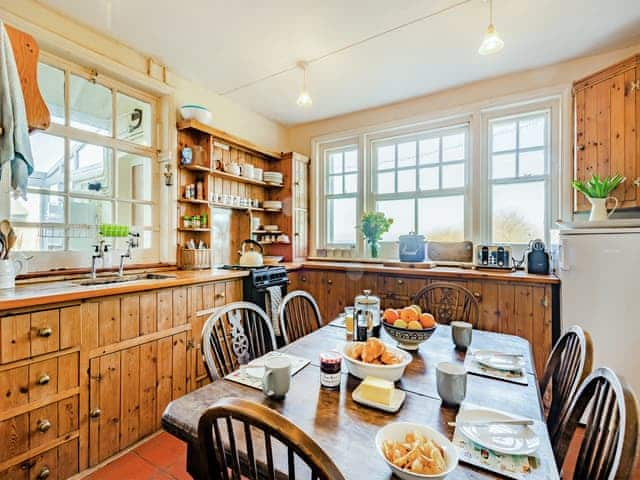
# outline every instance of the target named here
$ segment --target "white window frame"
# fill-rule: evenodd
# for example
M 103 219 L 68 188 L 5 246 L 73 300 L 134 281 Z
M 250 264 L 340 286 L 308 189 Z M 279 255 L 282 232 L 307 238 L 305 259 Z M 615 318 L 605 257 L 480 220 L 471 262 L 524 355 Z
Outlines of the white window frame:
M 52 122 L 49 128 L 41 133 L 63 138 L 65 143 L 64 154 L 65 184 L 62 192 L 53 192 L 49 190 L 29 187 L 28 192 L 39 193 L 54 193 L 64 198 L 65 204 L 64 223 L 49 223 L 13 222 L 18 227 L 28 227 L 43 230 L 49 228 L 61 228 L 65 230 L 64 249 L 52 251 L 22 251 L 23 254 L 33 257 L 30 263 L 30 271 L 41 271 L 53 268 L 71 268 L 84 267 L 90 264 L 90 251 L 69 250 L 69 231 L 77 232 L 86 229 L 89 235 L 98 230 L 86 225 L 77 225 L 69 223 L 71 198 L 111 202 L 113 224 L 118 222 L 118 204 L 126 203 L 130 204 L 149 205 L 152 209 L 152 226 L 144 226 L 144 231 L 151 233 L 151 248 L 143 248 L 142 238 L 141 245 L 134 253 L 136 263 L 156 263 L 160 261 L 159 228 L 159 206 L 160 202 L 159 181 L 158 118 L 160 107 L 159 97 L 150 94 L 103 75 L 96 75 L 95 72 L 46 52 L 42 52 L 39 61 L 64 72 L 64 102 L 65 124 Z M 112 94 L 112 136 L 107 136 L 87 131 L 70 126 L 70 115 L 69 94 L 71 74 L 93 81 L 111 90 Z M 112 192 L 107 196 L 94 195 L 71 191 L 71 170 L 70 145 L 71 141 L 81 142 L 108 148 L 112 153 L 111 186 Z M 147 146 L 115 138 L 117 134 L 117 92 L 151 104 L 150 132 L 151 136 L 151 145 Z M 150 201 L 118 198 L 117 152 L 121 152 L 148 157 L 150 161 L 152 187 Z M 3 187 L 0 199 L 0 211 L 8 218 L 10 214 L 9 190 Z M 107 239 L 117 248 L 123 248 L 123 242 L 115 239 Z M 112 262 L 117 262 L 117 252 L 111 255 Z

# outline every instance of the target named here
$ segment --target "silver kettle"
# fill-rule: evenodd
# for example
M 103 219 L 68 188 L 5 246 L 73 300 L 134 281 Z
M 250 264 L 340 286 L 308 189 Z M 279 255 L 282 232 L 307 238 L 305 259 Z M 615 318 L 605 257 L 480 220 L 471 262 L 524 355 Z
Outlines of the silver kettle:
M 241 250 L 237 252 L 240 254 L 240 258 L 239 263 L 241 266 L 254 267 L 259 267 L 263 266 L 263 254 L 264 250 L 261 244 L 255 241 L 250 239 L 245 239 L 241 245 Z M 253 246 L 250 249 L 245 248 L 249 245 Z M 253 247 L 255 247 L 259 250 L 254 250 Z

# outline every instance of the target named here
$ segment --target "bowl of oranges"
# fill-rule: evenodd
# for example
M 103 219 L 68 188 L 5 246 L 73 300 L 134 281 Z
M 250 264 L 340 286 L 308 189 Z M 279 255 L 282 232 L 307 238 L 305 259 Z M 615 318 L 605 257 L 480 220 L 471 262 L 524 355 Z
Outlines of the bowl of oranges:
M 429 313 L 423 313 L 421 309 L 418 305 L 412 305 L 401 309 L 395 309 L 389 308 L 384 311 L 382 324 L 386 332 L 398 343 L 398 347 L 407 350 L 417 350 L 420 344 L 429 339 L 436 329 L 437 325 L 434 317 Z

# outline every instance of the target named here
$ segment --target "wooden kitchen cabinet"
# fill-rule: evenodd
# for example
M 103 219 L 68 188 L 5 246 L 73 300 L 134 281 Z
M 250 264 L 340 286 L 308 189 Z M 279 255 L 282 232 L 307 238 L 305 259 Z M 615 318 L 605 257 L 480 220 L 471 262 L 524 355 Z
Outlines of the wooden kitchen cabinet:
M 299 273 L 298 284 L 298 289 L 306 291 L 312 295 L 316 301 L 320 310 L 324 323 L 335 319 L 348 303 L 346 288 L 346 276 L 344 272 L 332 271 L 305 270 Z
M 583 181 L 595 174 L 602 176 L 620 174 L 628 179 L 612 193 L 620 202 L 620 208 L 640 207 L 640 135 L 638 131 L 640 124 L 640 54 L 589 76 L 574 83 L 573 90 L 575 137 L 574 142 L 575 178 Z M 574 207 L 576 211 L 587 211 L 591 207 L 583 194 L 575 192 Z

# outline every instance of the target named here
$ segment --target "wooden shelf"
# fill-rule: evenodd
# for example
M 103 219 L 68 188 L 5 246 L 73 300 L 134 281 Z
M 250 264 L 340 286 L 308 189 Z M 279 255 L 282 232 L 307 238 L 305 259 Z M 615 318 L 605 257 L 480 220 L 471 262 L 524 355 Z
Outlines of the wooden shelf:
M 193 129 L 208 134 L 217 139 L 231 144 L 260 154 L 271 160 L 279 160 L 282 158 L 282 154 L 259 146 L 235 136 L 192 119 L 178 122 L 178 130 Z
M 247 211 L 249 210 L 254 211 L 266 211 L 262 208 L 256 207 L 252 207 L 238 206 L 225 204 L 221 203 L 213 202 L 209 205 L 214 208 L 222 208 Z
M 258 180 L 232 174 L 218 170 L 212 170 L 211 173 L 214 176 L 220 177 L 239 182 L 249 184 L 262 186 L 268 188 L 281 188 L 284 186 L 282 185 L 273 184 Z
M 257 242 L 264 246 L 265 245 L 291 245 L 291 242 Z
M 180 231 L 187 232 L 209 232 L 212 230 L 209 228 L 192 228 L 178 227 L 179 232 Z
M 180 168 L 187 170 L 198 172 L 203 172 L 210 173 L 211 169 L 208 167 L 200 165 L 190 164 L 184 165 L 180 164 Z
M 207 200 L 191 199 L 180 198 L 179 197 L 178 202 L 182 203 L 195 204 L 207 204 L 207 206 L 209 202 Z
M 260 230 L 256 230 L 251 232 L 253 233 L 251 234 L 264 235 L 275 234 L 279 234 L 283 232 L 280 230 L 274 231 Z

